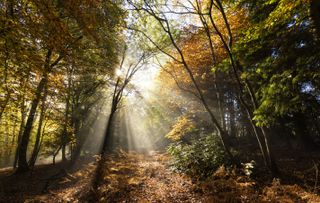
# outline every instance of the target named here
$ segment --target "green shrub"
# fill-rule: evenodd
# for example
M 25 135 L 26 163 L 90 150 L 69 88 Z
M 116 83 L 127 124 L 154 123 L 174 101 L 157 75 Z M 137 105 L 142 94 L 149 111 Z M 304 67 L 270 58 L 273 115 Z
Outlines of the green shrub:
M 217 136 L 209 134 L 211 135 L 206 135 L 197 140 L 192 140 L 191 144 L 187 144 L 180 141 L 176 143 L 171 144 L 168 148 L 168 153 L 173 157 L 172 166 L 176 171 L 185 173 L 189 175 L 196 176 L 203 178 L 210 176 L 216 169 L 222 165 L 229 165 L 230 163 L 223 149 Z

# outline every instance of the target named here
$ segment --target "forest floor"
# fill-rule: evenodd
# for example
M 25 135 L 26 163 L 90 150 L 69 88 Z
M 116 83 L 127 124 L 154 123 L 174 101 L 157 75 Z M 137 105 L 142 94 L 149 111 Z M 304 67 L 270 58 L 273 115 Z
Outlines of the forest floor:
M 144 154 L 132 152 L 130 153 L 121 152 L 108 156 L 106 164 L 105 177 L 100 188 L 97 192 L 100 197 L 100 202 L 137 202 L 141 203 L 154 202 L 193 202 L 197 203 L 226 202 L 320 202 L 320 197 L 317 193 L 317 187 L 312 187 L 313 182 L 309 184 L 304 184 L 303 180 L 309 178 L 303 177 L 298 177 L 304 174 L 292 170 L 287 172 L 297 176 L 292 176 L 286 180 L 281 180 L 277 179 L 266 181 L 267 176 L 262 174 L 258 175 L 257 178 L 251 178 L 236 170 L 227 170 L 222 167 L 216 171 L 213 175 L 204 181 L 192 179 L 189 176 L 174 172 L 170 169 L 170 159 L 167 154 L 153 152 Z M 86 161 L 74 167 L 61 164 L 37 166 L 31 173 L 10 176 L 11 170 L 6 169 L 0 170 L 0 202 L 89 202 L 88 194 L 91 189 L 91 183 L 95 173 L 96 165 L 95 161 L 90 162 Z

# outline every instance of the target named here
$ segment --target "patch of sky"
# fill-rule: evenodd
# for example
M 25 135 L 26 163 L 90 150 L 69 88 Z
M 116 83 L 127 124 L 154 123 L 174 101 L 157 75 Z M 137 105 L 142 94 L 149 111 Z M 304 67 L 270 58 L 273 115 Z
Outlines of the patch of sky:
M 315 91 L 315 87 L 313 86 L 311 82 L 304 82 L 301 86 L 301 91 L 302 93 L 306 93 L 309 94 L 314 92 Z M 319 98 L 320 100 L 320 96 L 319 94 Z

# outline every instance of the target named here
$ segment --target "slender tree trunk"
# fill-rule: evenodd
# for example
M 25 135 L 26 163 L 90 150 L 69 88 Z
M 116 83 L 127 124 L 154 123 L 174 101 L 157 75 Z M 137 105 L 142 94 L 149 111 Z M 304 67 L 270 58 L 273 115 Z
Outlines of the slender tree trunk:
M 68 115 L 69 107 L 69 101 L 67 101 L 66 106 L 65 118 L 64 129 L 61 137 L 62 155 L 62 162 L 63 162 L 67 161 L 66 154 L 66 148 L 68 137 L 68 123 L 69 113 Z
M 235 109 L 233 101 L 233 100 L 231 97 L 229 104 L 230 120 L 230 134 L 232 137 L 236 137 L 236 126 L 235 122 L 236 120 Z
M 5 135 L 4 143 L 5 149 L 4 156 L 5 154 L 4 163 L 7 164 L 10 162 L 9 150 L 10 150 L 9 140 L 10 134 L 10 128 L 8 120 L 6 118 L 5 123 L 6 132 L 4 133 Z M 9 116 L 11 113 L 12 112 L 8 112 Z
M 262 155 L 264 162 L 267 167 L 269 167 L 269 161 L 268 154 L 266 152 L 266 148 L 265 150 L 266 145 L 261 138 L 260 130 L 255 124 L 252 118 L 253 118 L 252 112 L 250 111 L 248 106 L 244 102 L 242 97 L 240 95 L 240 101 L 241 101 L 243 106 L 247 113 L 248 117 L 248 119 L 254 132 L 254 134 L 256 138 Z
M 18 156 L 19 156 L 18 161 L 18 165 L 17 172 L 21 172 L 26 171 L 29 169 L 27 161 L 27 149 L 32 128 L 34 119 L 35 118 L 36 110 L 40 100 L 41 94 L 45 85 L 47 81 L 47 80 L 46 76 L 41 79 L 36 91 L 36 96 L 34 100 L 33 100 L 31 104 L 31 108 L 29 114 L 25 128 L 21 138 L 21 144 L 20 144 Z
M 37 132 L 36 136 L 36 140 L 34 146 L 32 154 L 29 160 L 29 165 L 31 168 L 35 166 L 34 165 L 36 161 L 38 154 L 40 146 L 40 139 L 42 134 L 42 130 L 43 122 L 45 114 L 45 104 L 47 95 L 47 91 L 45 86 L 44 94 L 42 99 L 42 103 L 40 115 Z
M 74 110 L 72 110 L 72 121 L 73 131 L 76 138 L 76 143 L 74 151 L 72 158 L 72 162 L 75 162 L 77 159 L 81 154 L 81 150 L 83 146 L 85 140 L 81 133 L 79 133 L 80 129 L 80 122 L 76 115 L 75 114 Z M 76 107 L 75 107 L 76 109 L 78 108 Z
M 105 132 L 104 139 L 102 147 L 102 154 L 106 153 L 107 151 L 111 151 L 112 143 L 111 144 L 112 138 L 112 129 L 114 118 L 116 111 L 117 110 L 113 107 L 112 106 L 111 112 L 108 119 L 106 128 Z
M 66 162 L 67 161 L 66 154 L 66 145 L 67 144 L 63 143 L 61 148 L 62 154 L 62 162 Z
M 13 166 L 15 168 L 17 167 L 18 159 L 19 156 L 18 155 L 19 149 L 21 144 L 21 140 L 22 134 L 24 130 L 25 124 L 26 112 L 25 107 L 24 94 L 21 102 L 21 119 L 19 132 L 18 134 L 17 145 L 15 153 L 14 161 Z
M 59 151 L 61 150 L 62 146 L 58 146 L 60 147 L 55 151 L 57 152 L 54 152 L 53 157 L 53 164 L 57 163 L 56 162 L 55 160 L 57 155 L 58 155 Z
M 226 130 L 226 125 L 224 112 L 223 107 L 223 95 L 222 97 L 223 93 L 221 91 L 220 87 L 218 85 L 218 74 L 216 73 L 214 73 L 214 89 L 216 93 L 216 97 L 218 106 L 219 113 L 220 115 L 221 125 L 225 132 Z
M 47 75 L 49 71 L 50 67 L 51 56 L 52 54 L 51 50 L 48 50 L 48 51 L 45 62 L 44 69 L 44 73 L 38 85 L 36 90 L 35 97 L 32 102 L 31 105 L 31 109 L 30 109 L 26 124 L 21 138 L 20 146 L 18 152 L 18 167 L 16 171 L 17 173 L 20 172 L 28 171 L 29 167 L 27 161 L 27 150 L 30 136 L 34 120 L 37 108 L 41 98 L 41 95 L 47 83 Z
M 12 132 L 12 136 L 13 134 L 11 141 L 9 155 L 10 155 L 10 159 L 11 161 L 13 156 L 12 151 L 14 148 L 14 147 L 16 140 L 17 135 L 16 132 L 16 128 L 18 123 L 17 120 L 18 120 L 16 116 L 14 120 L 13 123 L 14 121 Z M 14 113 L 17 117 L 18 111 L 18 110 Z
M 268 128 L 262 127 L 261 126 L 261 130 L 264 138 L 265 145 L 269 160 L 269 167 L 271 172 L 273 176 L 278 177 L 280 173 L 274 157 L 274 156 L 271 143 L 270 142 L 270 133 Z
M 66 87 L 67 91 L 66 100 L 65 117 L 64 130 L 63 129 L 62 140 L 62 162 L 63 162 L 67 161 L 66 154 L 66 146 L 68 142 L 69 136 L 68 130 L 69 124 L 69 115 L 70 109 L 71 85 L 72 69 L 67 69 L 68 77 L 68 82 Z

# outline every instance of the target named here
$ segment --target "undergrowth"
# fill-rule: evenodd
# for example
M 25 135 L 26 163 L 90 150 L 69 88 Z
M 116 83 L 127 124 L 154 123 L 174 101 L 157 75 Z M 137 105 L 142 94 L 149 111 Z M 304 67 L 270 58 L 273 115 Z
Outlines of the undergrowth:
M 201 138 L 191 140 L 191 143 L 185 143 L 181 141 L 173 143 L 169 146 L 167 151 L 171 155 L 172 159 L 171 166 L 175 171 L 182 172 L 194 177 L 205 178 L 209 176 L 222 165 L 229 166 L 231 163 L 221 146 L 220 142 L 217 137 L 211 134 L 209 134 L 199 137 Z

